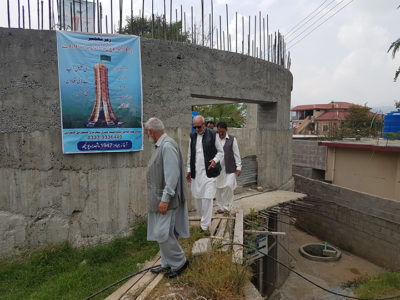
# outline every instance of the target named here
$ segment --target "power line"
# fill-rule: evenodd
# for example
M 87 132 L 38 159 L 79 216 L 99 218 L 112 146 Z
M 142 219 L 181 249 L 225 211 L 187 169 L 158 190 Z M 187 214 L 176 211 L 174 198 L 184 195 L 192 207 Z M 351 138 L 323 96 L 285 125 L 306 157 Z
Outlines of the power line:
M 300 33 L 295 36 L 295 37 L 288 39 L 288 43 L 289 43 L 294 40 L 298 37 L 302 35 L 305 32 L 311 27 L 324 17 L 338 6 L 347 0 L 342 0 L 334 6 L 322 15 L 315 21 Z
M 355 0 L 352 0 L 338 10 L 333 14 L 326 19 L 324 21 L 314 28 L 308 33 L 299 40 L 294 43 L 295 44 L 289 45 L 288 50 L 292 48 L 297 44 L 304 39 L 321 26 L 338 13 L 354 1 Z M 305 30 L 290 41 L 289 40 L 288 44 L 290 43 L 303 33 L 318 21 L 318 20 L 311 25 Z M 342 0 L 340 3 L 344 1 L 345 0 Z
M 294 26 L 287 32 L 285 36 L 287 37 L 289 36 L 298 30 L 310 21 L 320 13 L 319 11 L 315 16 L 311 17 L 308 21 L 301 25 L 300 25 L 300 24 L 312 15 L 315 11 L 319 10 L 319 8 L 323 6 L 328 0 L 325 0 L 324 2 L 317 7 L 314 11 L 309 14 L 303 19 Z M 327 8 L 330 4 L 334 2 L 336 0 L 332 0 L 325 8 Z M 297 28 L 296 28 L 299 24 L 300 26 Z M 297 29 L 295 30 L 294 30 L 295 28 Z

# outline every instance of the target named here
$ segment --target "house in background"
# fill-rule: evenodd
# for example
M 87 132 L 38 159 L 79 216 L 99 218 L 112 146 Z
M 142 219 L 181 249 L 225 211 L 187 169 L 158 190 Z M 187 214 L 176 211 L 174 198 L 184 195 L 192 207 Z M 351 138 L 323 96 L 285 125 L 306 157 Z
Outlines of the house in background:
M 333 102 L 326 104 L 298 105 L 290 110 L 296 113 L 296 117 L 292 121 L 292 125 L 294 129 L 294 134 L 304 134 L 311 135 L 309 134 L 324 135 L 332 135 L 336 130 L 345 120 L 349 108 L 353 106 L 360 106 L 355 104 L 347 102 Z

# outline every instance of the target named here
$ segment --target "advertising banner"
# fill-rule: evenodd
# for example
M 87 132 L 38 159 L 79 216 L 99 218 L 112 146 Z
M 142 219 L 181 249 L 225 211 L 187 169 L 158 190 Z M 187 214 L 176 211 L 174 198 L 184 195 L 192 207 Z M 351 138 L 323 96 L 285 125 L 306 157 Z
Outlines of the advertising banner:
M 136 151 L 143 149 L 142 112 L 142 83 L 141 72 L 140 39 L 134 36 L 87 34 L 57 31 L 57 41 L 59 80 L 61 108 L 63 153 L 82 153 Z

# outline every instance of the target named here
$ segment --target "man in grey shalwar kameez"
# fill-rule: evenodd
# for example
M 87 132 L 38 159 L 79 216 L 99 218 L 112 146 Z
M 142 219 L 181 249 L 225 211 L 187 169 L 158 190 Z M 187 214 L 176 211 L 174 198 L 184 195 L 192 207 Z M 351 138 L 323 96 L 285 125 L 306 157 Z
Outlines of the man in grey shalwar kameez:
M 186 237 L 190 237 L 188 214 L 185 196 L 185 181 L 184 167 L 181 153 L 177 143 L 164 132 L 164 126 L 160 119 L 152 118 L 145 123 L 145 133 L 155 144 L 155 149 L 148 164 L 147 180 L 148 192 L 148 226 L 147 239 L 150 241 L 157 241 L 159 245 L 162 263 L 160 268 L 152 269 L 152 272 L 157 274 L 165 271 L 165 277 L 170 278 L 174 278 L 187 268 L 188 262 L 182 249 L 178 241 L 179 236 Z

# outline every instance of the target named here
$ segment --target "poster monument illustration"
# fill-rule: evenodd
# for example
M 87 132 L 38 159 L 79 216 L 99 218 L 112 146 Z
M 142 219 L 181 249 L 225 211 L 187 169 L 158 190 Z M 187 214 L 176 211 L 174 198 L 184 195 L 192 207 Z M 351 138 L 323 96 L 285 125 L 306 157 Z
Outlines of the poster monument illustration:
M 138 37 L 132 36 L 88 34 L 60 32 L 57 33 L 57 41 L 62 127 L 63 153 L 113 152 L 142 150 L 142 86 L 140 52 L 140 41 Z

